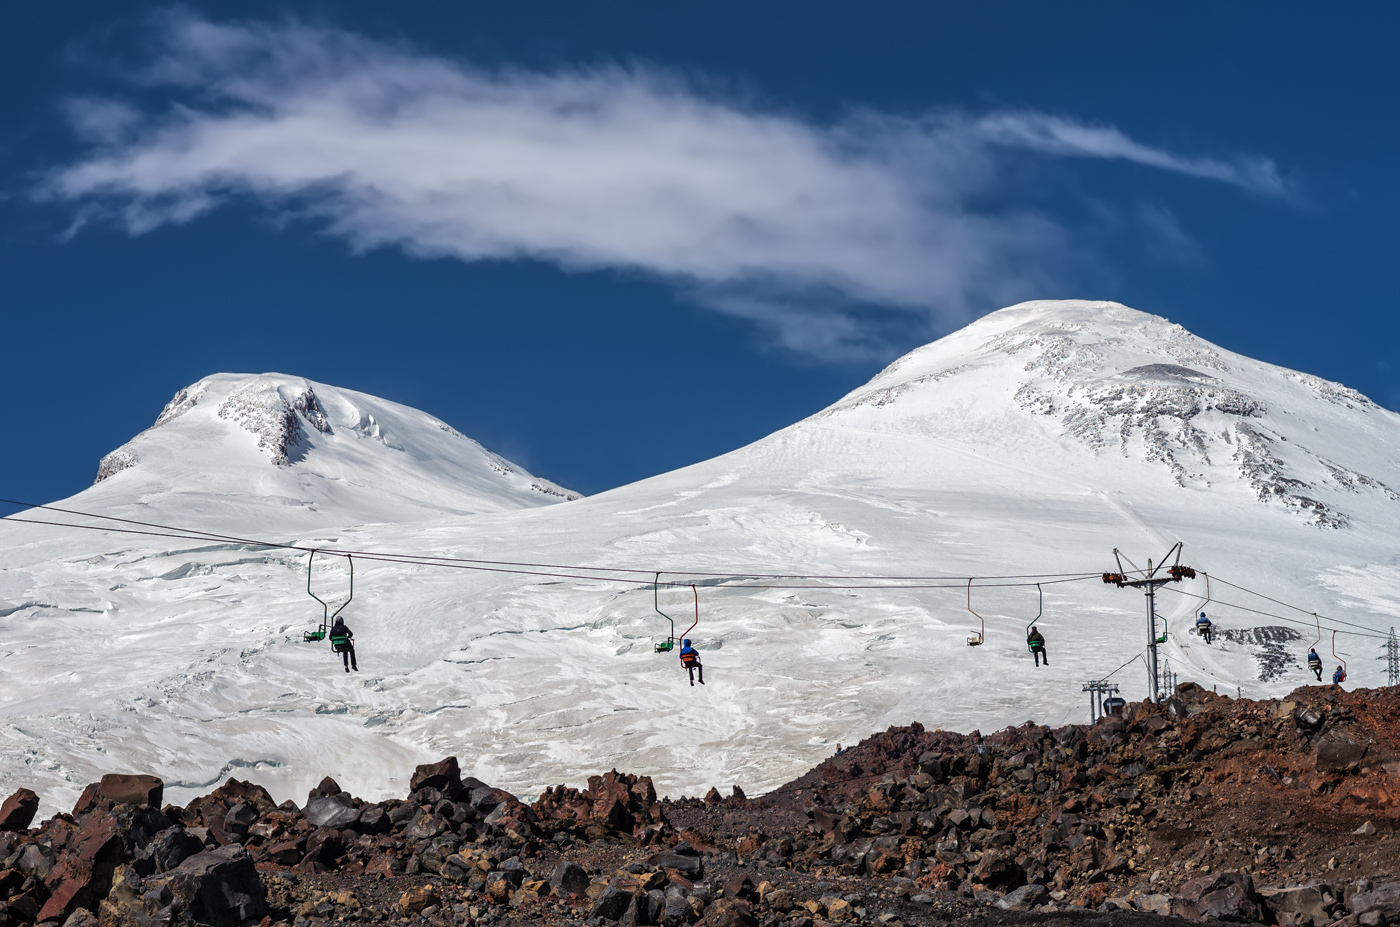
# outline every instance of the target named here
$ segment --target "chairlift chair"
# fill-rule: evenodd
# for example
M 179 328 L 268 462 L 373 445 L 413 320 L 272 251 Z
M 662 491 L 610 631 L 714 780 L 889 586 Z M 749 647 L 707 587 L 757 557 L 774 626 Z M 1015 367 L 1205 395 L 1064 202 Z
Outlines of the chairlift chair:
M 1026 627 L 1027 643 L 1028 652 L 1032 652 L 1036 649 L 1030 643 L 1029 636 L 1032 628 L 1034 628 L 1041 619 L 1043 615 L 1043 588 L 1040 583 L 1036 583 L 1039 597 L 1039 603 L 1037 615 L 1029 621 Z
M 307 568 L 307 593 L 324 607 L 322 620 L 318 628 L 304 633 L 303 642 L 319 642 L 325 640 L 334 620 L 353 599 L 354 591 L 353 587 L 354 577 L 353 559 L 349 554 L 345 555 L 350 571 L 349 596 L 334 612 L 330 612 L 328 603 L 315 594 L 312 588 L 312 578 L 314 558 L 318 550 L 313 550 L 309 553 Z
M 979 646 L 983 644 L 985 637 L 985 619 L 971 607 L 971 598 L 972 578 L 969 578 L 967 589 L 967 607 L 970 613 L 977 617 L 980 623 L 980 628 L 977 634 L 969 636 L 966 642 L 968 646 Z
M 675 649 L 676 641 L 674 620 L 668 615 L 659 609 L 659 578 L 662 573 L 656 572 L 654 579 L 654 610 L 670 623 L 670 632 L 664 640 L 654 642 L 654 653 L 668 653 Z

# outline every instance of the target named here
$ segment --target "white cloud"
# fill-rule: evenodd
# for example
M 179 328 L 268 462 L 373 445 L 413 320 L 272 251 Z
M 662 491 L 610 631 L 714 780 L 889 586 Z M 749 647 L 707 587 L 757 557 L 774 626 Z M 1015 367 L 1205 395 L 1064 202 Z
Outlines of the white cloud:
M 667 73 L 631 67 L 543 72 L 478 69 L 338 31 L 288 24 L 224 24 L 173 14 L 162 21 L 160 50 L 139 80 L 174 94 L 177 104 L 158 112 L 123 101 L 84 100 L 69 107 L 71 122 L 88 147 L 79 159 L 46 175 L 39 196 L 79 204 L 82 215 L 106 214 L 137 235 L 168 223 L 185 223 L 234 196 L 253 196 L 280 214 L 310 217 L 357 249 L 396 247 L 415 255 L 477 260 L 535 259 L 570 268 L 639 271 L 672 281 L 716 308 L 766 327 L 787 348 L 824 357 L 883 348 L 867 321 L 871 306 L 934 326 L 961 322 L 975 312 L 1057 283 L 1070 251 L 1063 228 L 1034 212 L 984 207 L 1001 190 L 1000 165 L 1015 150 L 1066 157 L 1114 158 L 1263 193 L 1286 192 L 1273 165 L 1262 159 L 1194 159 L 1144 146 L 1114 129 L 1028 112 L 898 118 L 866 113 L 835 124 L 819 124 L 708 94 Z

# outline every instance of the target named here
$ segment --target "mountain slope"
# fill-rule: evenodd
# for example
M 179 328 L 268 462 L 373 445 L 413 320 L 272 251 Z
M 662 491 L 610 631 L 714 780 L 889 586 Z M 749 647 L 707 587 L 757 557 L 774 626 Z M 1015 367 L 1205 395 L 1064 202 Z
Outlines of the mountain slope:
M 1207 592 L 1203 577 L 1159 595 L 1171 635 L 1162 652 L 1183 679 L 1262 697 L 1311 680 L 1301 664 L 1313 619 L 1224 585 L 1223 579 L 1371 628 L 1389 627 L 1399 552 L 1400 418 L 1342 387 L 1226 352 L 1158 318 L 1113 304 L 1072 301 L 1012 306 L 907 356 L 832 407 L 737 452 L 569 504 L 393 524 L 376 511 L 360 521 L 321 502 L 320 527 L 285 528 L 306 544 L 504 561 L 631 568 L 629 582 L 360 562 L 349 617 L 357 633 L 362 673 L 346 675 L 323 648 L 299 642 L 321 611 L 306 596 L 303 556 L 244 547 L 54 533 L 55 529 L 5 525 L 6 559 L 29 564 L 0 575 L 6 646 L 0 777 L 30 783 L 41 766 L 57 802 L 109 766 L 150 770 L 191 791 L 234 768 L 288 798 L 325 773 L 371 797 L 418 760 L 454 753 L 480 778 L 527 792 L 607 764 L 649 774 L 673 793 L 738 782 L 751 792 L 787 780 L 842 743 L 897 722 L 958 729 L 1087 719 L 1083 682 L 1110 674 L 1130 699 L 1143 697 L 1146 626 L 1140 595 L 1100 583 L 991 579 L 1009 574 L 1091 574 L 1115 568 L 1114 547 L 1141 564 L 1183 539 L 1186 562 L 1210 573 L 1221 642 L 1208 648 L 1185 629 Z M 707 686 L 689 687 L 673 656 L 651 652 L 670 626 L 653 611 L 652 570 L 663 570 L 660 606 L 686 628 L 698 597 Z M 856 580 L 789 589 L 784 581 L 728 579 L 684 572 L 964 577 L 886 589 Z M 1383 681 L 1378 639 L 1340 634 L 1336 645 L 1358 685 Z M 220 516 L 250 537 L 277 530 L 282 508 L 239 495 Z M 1032 668 L 1023 641 L 1041 594 L 1051 667 Z M 139 464 L 75 499 L 91 506 Z M 343 564 L 317 575 L 332 589 L 347 579 Z M 965 645 L 981 625 L 968 605 L 987 618 L 984 646 Z

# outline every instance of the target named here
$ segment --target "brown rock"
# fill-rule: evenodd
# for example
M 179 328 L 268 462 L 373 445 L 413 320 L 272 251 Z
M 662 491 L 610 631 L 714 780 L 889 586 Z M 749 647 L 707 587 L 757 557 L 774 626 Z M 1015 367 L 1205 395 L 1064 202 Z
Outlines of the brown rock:
M 509 903 L 512 890 L 512 886 L 509 880 L 505 878 L 500 878 L 488 883 L 486 889 L 487 895 L 493 904 L 501 905 Z
M 163 796 L 163 781 L 157 777 L 144 775 L 105 774 L 99 782 L 88 785 L 75 805 L 72 815 L 79 817 L 97 808 L 103 801 L 115 804 L 146 805 L 159 809 Z
M 410 791 L 416 791 L 422 788 L 431 788 L 446 792 L 460 789 L 462 784 L 458 760 L 454 755 L 435 763 L 419 765 L 410 782 Z
M 20 788 L 0 805 L 0 831 L 26 831 L 33 820 L 39 805 L 37 793 L 25 788 Z
M 303 858 L 306 841 L 304 837 L 300 839 L 281 842 L 268 847 L 268 853 L 271 858 L 282 865 L 293 866 Z
M 1317 744 L 1316 757 L 1316 767 L 1319 772 L 1349 772 L 1357 769 L 1367 750 L 1367 746 L 1347 736 L 1336 733 L 1330 733 L 1321 738 Z

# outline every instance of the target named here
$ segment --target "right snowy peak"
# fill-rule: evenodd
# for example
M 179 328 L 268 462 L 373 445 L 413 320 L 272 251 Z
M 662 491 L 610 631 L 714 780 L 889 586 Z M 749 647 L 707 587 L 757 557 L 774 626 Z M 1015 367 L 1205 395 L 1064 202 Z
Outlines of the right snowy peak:
M 1317 526 L 1341 529 L 1362 506 L 1400 503 L 1400 466 L 1387 448 L 1400 447 L 1400 417 L 1341 384 L 1254 360 L 1213 345 L 1165 319 L 1112 302 L 1070 300 L 1027 302 L 1002 310 L 897 360 L 871 381 L 817 417 L 874 431 L 896 431 L 953 441 L 1038 470 L 1069 468 L 1082 475 L 1118 459 L 1149 462 L 1175 488 L 1248 491 L 1262 504 L 1284 506 Z M 1126 472 L 1118 466 L 1104 479 L 1116 484 Z

